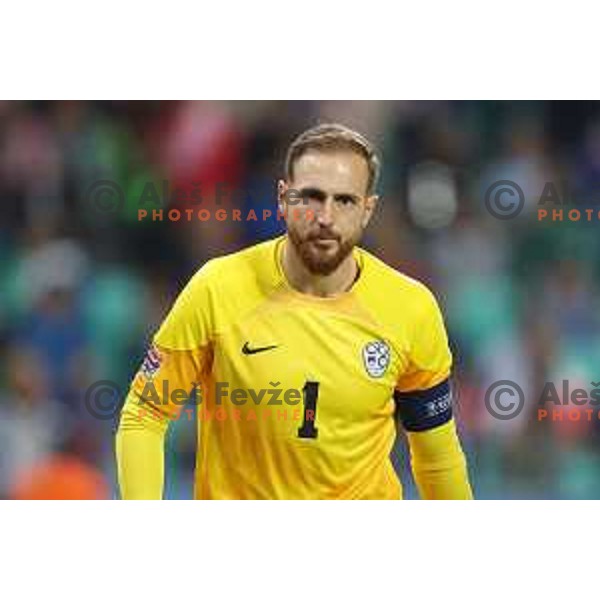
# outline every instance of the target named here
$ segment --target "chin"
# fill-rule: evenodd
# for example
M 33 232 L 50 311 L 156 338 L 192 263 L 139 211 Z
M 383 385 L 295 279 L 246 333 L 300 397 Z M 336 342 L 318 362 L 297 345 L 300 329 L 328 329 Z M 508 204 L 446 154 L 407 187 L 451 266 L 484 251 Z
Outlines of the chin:
M 345 240 L 339 240 L 335 248 L 327 249 L 323 249 L 315 248 L 311 239 L 302 239 L 297 232 L 288 229 L 288 235 L 289 239 L 294 246 L 304 265 L 311 274 L 325 276 L 332 274 L 342 263 L 352 251 L 354 247 L 361 237 L 359 236 Z
M 306 248 L 306 251 L 300 253 L 303 263 L 309 272 L 315 275 L 329 275 L 337 269 L 350 252 L 344 252 L 339 249 L 333 255 L 329 256 L 327 251 L 315 253 L 312 249 Z

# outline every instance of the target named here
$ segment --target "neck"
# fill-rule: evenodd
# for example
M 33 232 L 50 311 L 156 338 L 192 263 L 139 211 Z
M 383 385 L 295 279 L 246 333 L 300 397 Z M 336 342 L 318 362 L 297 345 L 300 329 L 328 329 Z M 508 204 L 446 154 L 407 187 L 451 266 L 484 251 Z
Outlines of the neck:
M 359 270 L 351 252 L 335 271 L 327 275 L 312 274 L 305 266 L 292 243 L 286 238 L 284 242 L 282 257 L 282 266 L 285 276 L 292 287 L 298 291 L 303 293 L 321 297 L 329 297 L 338 295 L 348 290 L 357 278 Z

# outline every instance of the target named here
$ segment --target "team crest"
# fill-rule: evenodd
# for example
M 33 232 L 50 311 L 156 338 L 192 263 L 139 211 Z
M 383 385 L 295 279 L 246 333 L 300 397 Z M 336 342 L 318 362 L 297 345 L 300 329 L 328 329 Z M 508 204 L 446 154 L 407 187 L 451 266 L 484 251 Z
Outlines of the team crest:
M 386 342 L 379 340 L 367 343 L 363 348 L 362 352 L 365 368 L 368 374 L 374 378 L 380 378 L 385 374 L 390 362 L 390 349 Z
M 141 373 L 149 380 L 151 380 L 160 368 L 163 359 L 162 355 L 157 348 L 153 344 L 148 350 L 145 357 L 141 367 Z

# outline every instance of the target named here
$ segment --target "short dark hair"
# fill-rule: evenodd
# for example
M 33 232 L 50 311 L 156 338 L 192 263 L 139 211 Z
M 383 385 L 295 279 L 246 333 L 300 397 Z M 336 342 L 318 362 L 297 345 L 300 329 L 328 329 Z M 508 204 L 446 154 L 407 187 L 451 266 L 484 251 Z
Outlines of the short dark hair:
M 375 189 L 380 172 L 380 162 L 373 145 L 361 134 L 343 125 L 335 123 L 327 123 L 315 126 L 301 133 L 292 143 L 288 149 L 285 162 L 285 175 L 290 182 L 293 178 L 293 168 L 296 161 L 309 150 L 329 151 L 334 150 L 349 150 L 357 153 L 366 160 L 369 172 L 369 178 L 366 192 L 371 195 Z

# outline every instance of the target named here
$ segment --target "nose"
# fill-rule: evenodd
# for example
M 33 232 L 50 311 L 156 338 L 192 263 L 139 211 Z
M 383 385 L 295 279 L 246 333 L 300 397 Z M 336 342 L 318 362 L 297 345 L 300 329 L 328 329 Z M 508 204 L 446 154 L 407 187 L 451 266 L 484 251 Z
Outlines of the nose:
M 318 224 L 324 227 L 330 227 L 333 223 L 333 200 L 330 196 L 324 201 L 322 202 L 320 207 L 316 212 L 316 220 Z

